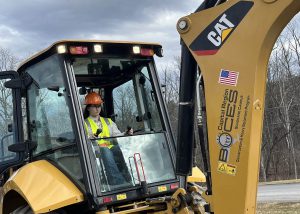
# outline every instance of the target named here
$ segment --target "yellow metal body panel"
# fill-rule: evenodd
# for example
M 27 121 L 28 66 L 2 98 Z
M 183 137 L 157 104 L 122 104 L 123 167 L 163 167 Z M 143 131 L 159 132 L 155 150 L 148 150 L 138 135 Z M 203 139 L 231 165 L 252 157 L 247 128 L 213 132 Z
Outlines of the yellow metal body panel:
M 60 171 L 50 163 L 44 160 L 33 162 L 28 164 L 16 171 L 5 184 L 3 187 L 3 193 L 5 198 L 5 194 L 12 190 L 16 191 L 19 194 L 26 200 L 31 207 L 34 213 L 43 213 L 83 201 L 84 199 L 83 195 L 79 189 Z M 3 207 L 3 200 L 1 203 Z
M 289 21 L 300 9 L 300 0 L 247 0 L 243 1 L 237 0 L 230 0 L 218 6 L 192 14 L 179 20 L 178 30 L 183 40 L 196 60 L 202 72 L 205 88 L 210 162 L 212 179 L 212 195 L 205 198 L 210 202 L 212 210 L 215 214 L 230 213 L 234 214 L 255 213 L 259 167 L 259 163 L 263 118 L 265 90 L 268 60 L 273 46 L 280 33 Z M 237 76 L 232 78 L 230 83 L 224 83 L 221 78 L 222 69 L 229 71 Z M 239 23 L 235 22 L 240 11 L 244 17 L 240 17 Z M 235 5 L 239 5 L 234 12 L 230 11 Z M 180 21 L 186 21 L 187 27 Z M 180 25 L 185 27 L 180 29 Z
M 205 176 L 201 170 L 197 167 L 193 167 L 192 171 L 192 175 L 190 176 L 188 176 L 187 181 L 188 182 L 205 182 L 206 180 Z

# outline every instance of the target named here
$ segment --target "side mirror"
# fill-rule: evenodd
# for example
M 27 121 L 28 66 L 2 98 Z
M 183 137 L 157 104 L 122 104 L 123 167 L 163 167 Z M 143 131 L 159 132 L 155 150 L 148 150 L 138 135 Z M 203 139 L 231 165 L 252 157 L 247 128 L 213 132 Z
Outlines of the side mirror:
M 18 78 L 16 79 L 12 79 L 10 80 L 5 82 L 4 85 L 7 88 L 14 89 L 18 89 L 25 88 L 31 84 L 32 83 L 32 79 L 31 77 L 27 77 L 23 79 Z
M 18 153 L 17 152 L 23 153 L 24 152 L 30 152 L 37 148 L 37 144 L 36 142 L 26 141 L 23 143 L 21 143 L 13 144 L 9 146 L 8 147 L 8 151 L 14 152 Z
M 18 89 L 22 88 L 22 80 L 20 79 L 14 79 L 10 80 L 4 83 L 4 86 L 7 88 L 14 89 Z

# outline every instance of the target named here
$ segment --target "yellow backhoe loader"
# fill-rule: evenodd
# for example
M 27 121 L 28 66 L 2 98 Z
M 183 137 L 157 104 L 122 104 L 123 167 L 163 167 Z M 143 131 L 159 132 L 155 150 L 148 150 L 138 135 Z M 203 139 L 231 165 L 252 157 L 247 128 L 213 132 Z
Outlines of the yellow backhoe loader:
M 268 59 L 277 37 L 288 22 L 300 9 L 300 0 L 205 0 L 194 13 L 180 19 L 177 24 L 182 46 L 178 136 L 176 145 L 171 129 L 157 74 L 153 56 L 162 56 L 162 48 L 159 44 L 135 42 L 85 41 L 74 40 L 60 41 L 22 63 L 16 71 L 0 72 L 1 111 L 0 124 L 1 133 L 0 150 L 0 214 L 59 213 L 202 213 L 228 214 L 255 213 L 264 101 Z M 101 117 L 109 125 L 114 125 L 120 131 L 116 134 L 105 135 L 104 121 L 95 136 L 90 135 L 86 114 L 90 110 L 85 98 L 92 93 L 100 95 L 104 102 L 94 107 L 101 108 Z M 197 123 L 206 180 L 206 189 L 194 183 L 198 179 L 188 177 L 192 172 L 193 162 L 195 107 L 197 107 Z M 128 134 L 131 129 L 134 134 Z

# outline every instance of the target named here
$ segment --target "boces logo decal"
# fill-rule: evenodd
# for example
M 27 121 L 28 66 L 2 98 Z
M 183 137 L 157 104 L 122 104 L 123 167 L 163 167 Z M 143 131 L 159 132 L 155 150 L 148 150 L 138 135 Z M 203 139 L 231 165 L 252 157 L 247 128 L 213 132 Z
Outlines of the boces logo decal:
M 240 1 L 227 10 L 212 22 L 198 37 L 194 40 L 190 46 L 190 48 L 195 54 L 200 56 L 207 55 L 215 55 L 218 51 L 226 41 L 231 34 L 243 19 L 252 7 L 254 3 L 247 1 Z

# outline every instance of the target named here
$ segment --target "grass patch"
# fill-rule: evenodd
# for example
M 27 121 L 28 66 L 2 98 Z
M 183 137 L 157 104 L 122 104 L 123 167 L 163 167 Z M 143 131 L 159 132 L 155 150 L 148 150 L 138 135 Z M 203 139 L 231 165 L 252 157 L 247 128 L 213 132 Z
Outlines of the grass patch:
M 300 214 L 300 203 L 258 203 L 257 208 L 257 214 Z

